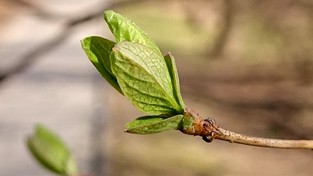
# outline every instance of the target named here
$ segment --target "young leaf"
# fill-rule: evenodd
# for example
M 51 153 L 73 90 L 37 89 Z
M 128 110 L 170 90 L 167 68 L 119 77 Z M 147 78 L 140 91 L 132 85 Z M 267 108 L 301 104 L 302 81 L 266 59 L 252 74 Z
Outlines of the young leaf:
M 110 58 L 109 56 L 115 43 L 109 40 L 96 36 L 89 36 L 91 37 L 87 37 L 81 41 L 82 48 L 83 48 L 89 59 L 101 74 L 116 90 L 122 94 L 123 94 L 119 86 L 115 77 L 112 73 L 110 62 Z
M 148 134 L 162 132 L 168 130 L 177 130 L 182 128 L 182 124 L 183 115 L 177 115 L 171 117 L 165 118 L 161 116 L 146 116 L 140 117 L 128 123 L 127 123 L 125 131 L 130 133 L 141 134 Z
M 146 113 L 157 114 L 177 114 L 183 112 L 183 108 L 177 103 L 174 95 L 170 76 L 165 63 L 164 59 L 160 59 L 151 49 L 141 44 L 126 42 L 122 42 L 115 45 L 112 52 L 111 59 L 112 70 L 117 79 L 118 83 L 126 97 L 138 108 Z
M 180 92 L 180 87 L 178 74 L 174 57 L 173 56 L 171 53 L 168 53 L 168 54 L 164 56 L 171 79 L 173 89 L 176 100 L 179 104 L 184 110 L 185 106 Z
M 136 120 L 128 125 L 128 132 L 141 133 L 151 133 L 163 131 L 166 129 L 178 129 L 178 125 L 183 117 L 177 117 L 172 115 L 183 114 L 185 106 L 180 94 L 179 81 L 174 58 L 170 55 L 163 57 L 159 49 L 153 41 L 136 25 L 130 20 L 124 17 L 119 14 L 109 10 L 104 13 L 104 17 L 110 29 L 114 35 L 117 43 L 98 37 L 90 37 L 83 40 L 82 45 L 89 58 L 100 72 L 107 79 L 109 83 L 126 96 L 132 103 L 136 107 L 146 113 L 158 115 L 162 114 L 162 117 L 156 116 L 147 116 Z M 173 116 L 169 118 L 166 117 Z
M 36 159 L 41 164 L 46 168 L 51 171 L 60 175 L 69 176 L 73 176 L 78 174 L 78 172 L 75 161 L 72 156 L 70 152 L 63 142 L 62 142 L 60 138 L 54 134 L 52 132 L 42 125 L 37 125 L 37 126 L 33 135 L 27 139 L 28 148 Z
M 144 45 L 148 47 L 154 51 L 158 57 L 162 58 L 162 54 L 159 49 L 157 45 L 147 36 L 145 32 L 140 29 L 135 23 L 119 14 L 111 10 L 109 10 L 104 13 L 104 18 L 108 25 L 111 31 L 115 37 L 117 43 L 124 41 L 128 41 L 134 43 L 139 43 Z

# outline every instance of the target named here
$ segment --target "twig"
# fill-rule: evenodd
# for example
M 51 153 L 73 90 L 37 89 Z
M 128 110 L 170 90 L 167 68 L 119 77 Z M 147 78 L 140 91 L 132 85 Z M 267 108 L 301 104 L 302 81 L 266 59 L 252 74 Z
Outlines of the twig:
M 0 85 L 7 79 L 12 76 L 23 71 L 32 65 L 39 57 L 58 46 L 61 43 L 69 36 L 69 30 L 65 30 L 59 33 L 50 40 L 48 40 L 40 45 L 36 48 L 30 51 L 26 54 L 21 57 L 21 61 L 17 64 L 11 68 L 6 72 L 2 73 L 0 73 Z
M 217 130 L 221 133 L 216 133 L 215 139 L 218 139 L 228 141 L 233 143 L 237 143 L 241 144 L 248 145 L 263 147 L 279 148 L 292 149 L 313 149 L 313 140 L 285 140 L 279 139 L 263 138 L 247 136 L 232 132 L 219 127 Z
M 96 10 L 84 16 L 79 17 L 65 20 L 65 22 L 63 26 L 63 30 L 62 30 L 55 36 L 41 44 L 37 47 L 31 50 L 20 58 L 21 61 L 7 70 L 6 72 L 0 72 L 0 85 L 6 80 L 22 72 L 31 66 L 43 55 L 49 51 L 57 47 L 71 35 L 71 31 L 76 27 L 83 23 L 91 20 L 101 16 L 105 9 L 118 8 L 134 4 L 135 2 L 138 3 L 144 2 L 144 0 L 127 0 L 123 1 L 119 1 L 117 2 L 113 1 L 104 6 L 99 8 L 99 10 Z M 16 3 L 21 3 L 21 4 L 25 2 L 25 6 L 33 7 L 37 12 L 42 12 L 43 15 L 52 19 L 55 17 L 53 14 L 46 13 L 41 10 L 43 9 L 38 8 L 32 4 L 21 0 L 17 0 Z
M 313 140 L 287 140 L 279 139 L 263 138 L 248 136 L 229 131 L 220 127 L 216 124 L 215 120 L 211 118 L 202 119 L 199 114 L 194 111 L 190 109 L 186 108 L 184 116 L 188 118 L 187 120 L 193 121 L 192 125 L 187 128 L 181 130 L 183 133 L 191 135 L 197 135 L 202 136 L 202 139 L 207 142 L 211 142 L 215 139 L 217 139 L 232 142 L 230 143 L 235 143 L 254 146 L 265 147 L 277 148 L 292 149 L 313 149 Z
M 209 51 L 208 55 L 211 56 L 207 58 L 215 58 L 219 57 L 222 53 L 229 38 L 231 30 L 232 30 L 234 14 L 234 8 L 233 1 L 225 0 L 221 2 L 223 3 L 223 9 L 222 11 L 220 23 L 219 32 L 217 35 L 213 48 L 210 50 Z

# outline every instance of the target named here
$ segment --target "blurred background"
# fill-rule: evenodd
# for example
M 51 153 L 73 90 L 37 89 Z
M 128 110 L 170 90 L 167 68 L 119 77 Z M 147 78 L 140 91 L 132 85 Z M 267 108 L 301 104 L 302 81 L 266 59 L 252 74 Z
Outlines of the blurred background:
M 164 54 L 171 51 L 175 57 L 180 77 L 182 93 L 186 105 L 196 110 L 204 117 L 213 117 L 221 127 L 240 133 L 263 137 L 291 139 L 313 139 L 313 2 L 309 0 L 245 1 L 233 0 L 183 0 L 125 0 L 121 1 L 95 0 L 45 0 L 0 0 L 0 157 L 0 175 L 52 175 L 40 167 L 32 158 L 26 150 L 25 141 L 36 123 L 43 123 L 62 137 L 76 156 L 82 174 L 120 176 L 126 175 L 145 176 L 173 175 L 188 176 L 227 176 L 260 175 L 282 176 L 307 176 L 313 173 L 313 151 L 305 150 L 284 150 L 260 148 L 241 145 L 216 140 L 209 144 L 204 142 L 198 137 L 188 136 L 176 131 L 172 131 L 151 135 L 136 135 L 124 133 L 124 124 L 136 117 L 143 115 L 124 98 L 109 86 L 88 60 L 80 46 L 80 40 L 89 35 L 97 35 L 113 39 L 102 17 L 104 10 L 112 9 L 133 20 L 155 40 Z

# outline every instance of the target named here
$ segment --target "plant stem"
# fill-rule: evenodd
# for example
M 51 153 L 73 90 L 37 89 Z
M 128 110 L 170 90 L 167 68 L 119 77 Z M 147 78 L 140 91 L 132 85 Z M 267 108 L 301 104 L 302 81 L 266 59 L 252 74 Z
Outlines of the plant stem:
M 247 136 L 232 132 L 224 129 L 220 127 L 217 128 L 218 133 L 213 138 L 218 139 L 231 142 L 232 143 L 237 143 L 247 145 L 263 147 L 279 148 L 290 149 L 313 149 L 313 140 L 285 140 L 279 139 L 263 138 Z
M 213 139 L 217 139 L 231 142 L 232 143 L 237 143 L 247 145 L 263 147 L 279 148 L 290 149 L 313 149 L 313 140 L 288 140 L 278 139 L 264 138 L 248 136 L 229 131 L 220 127 L 216 124 L 215 120 L 211 118 L 204 119 L 195 111 L 189 108 L 185 108 L 184 116 L 184 120 L 189 122 L 181 131 L 186 134 L 202 136 L 202 139 L 207 142 L 213 141 Z

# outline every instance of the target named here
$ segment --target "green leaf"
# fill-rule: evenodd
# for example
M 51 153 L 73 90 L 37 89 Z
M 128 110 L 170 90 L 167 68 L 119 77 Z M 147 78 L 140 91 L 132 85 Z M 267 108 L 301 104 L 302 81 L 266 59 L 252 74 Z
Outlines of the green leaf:
M 171 53 L 168 53 L 168 54 L 164 56 L 171 79 L 173 89 L 175 98 L 176 100 L 183 109 L 185 108 L 185 107 L 180 91 L 180 87 L 178 73 L 175 61 L 175 59 Z
M 160 116 L 146 116 L 140 117 L 128 123 L 127 123 L 125 131 L 130 133 L 141 134 L 148 134 L 162 132 L 168 130 L 177 130 L 182 128 L 182 124 L 183 115 L 178 115 L 167 118 Z
M 69 176 L 73 176 L 78 174 L 76 163 L 68 149 L 58 136 L 52 133 L 52 132 L 42 125 L 37 125 L 34 134 L 28 138 L 27 142 L 29 150 L 33 155 L 35 159 L 47 169 L 51 171 L 60 175 Z
M 89 36 L 91 37 L 87 37 L 81 41 L 82 48 L 83 48 L 89 59 L 101 74 L 116 90 L 122 94 L 123 94 L 119 86 L 115 77 L 112 73 L 110 62 L 110 58 L 109 56 L 113 47 L 115 43 L 109 40 L 96 36 Z
M 136 107 L 144 112 L 154 114 L 177 114 L 183 112 L 183 108 L 177 103 L 174 95 L 170 76 L 164 59 L 160 58 L 149 48 L 141 44 L 127 42 L 123 42 L 115 45 L 112 52 L 111 59 L 112 70 L 124 94 Z
M 108 25 L 111 31 L 115 37 L 117 43 L 124 41 L 128 41 L 134 43 L 139 43 L 144 45 L 148 47 L 154 51 L 158 57 L 162 58 L 162 54 L 158 47 L 147 35 L 143 30 L 138 27 L 135 23 L 119 14 L 111 10 L 109 10 L 104 13 L 104 18 Z

